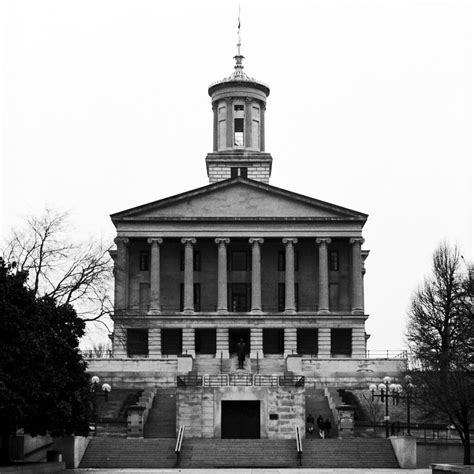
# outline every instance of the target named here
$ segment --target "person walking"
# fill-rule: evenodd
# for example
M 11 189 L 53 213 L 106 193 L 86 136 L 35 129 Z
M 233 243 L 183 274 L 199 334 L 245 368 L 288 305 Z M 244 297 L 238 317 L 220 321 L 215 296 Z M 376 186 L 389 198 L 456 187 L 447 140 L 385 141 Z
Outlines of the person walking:
M 317 419 L 317 424 L 319 432 L 319 436 L 323 439 L 325 438 L 324 427 L 324 420 L 320 414 Z
M 324 423 L 324 431 L 325 437 L 329 438 L 330 436 L 330 432 L 332 425 L 328 418 Z
M 314 430 L 315 421 L 313 416 L 311 415 L 313 414 L 309 414 L 306 420 L 306 423 L 307 431 L 310 435 L 313 434 Z

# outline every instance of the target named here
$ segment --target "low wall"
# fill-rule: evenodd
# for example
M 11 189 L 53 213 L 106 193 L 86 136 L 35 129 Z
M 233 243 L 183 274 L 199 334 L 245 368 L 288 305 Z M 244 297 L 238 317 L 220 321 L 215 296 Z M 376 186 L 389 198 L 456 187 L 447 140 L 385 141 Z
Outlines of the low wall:
M 88 360 L 87 372 L 91 375 L 97 375 L 102 379 L 114 387 L 119 388 L 127 388 L 144 387 L 152 385 L 164 386 L 171 385 L 176 386 L 176 376 L 181 373 L 179 369 L 183 370 L 182 374 L 188 372 L 188 360 L 182 361 L 177 358 L 162 358 L 158 359 L 146 358 L 134 358 L 132 359 L 94 359 Z
M 85 451 L 90 441 L 90 437 L 70 436 L 63 437 L 54 438 L 54 449 L 59 451 L 62 455 L 62 458 L 66 465 L 66 469 L 73 469 L 78 467 L 81 461 Z
M 65 462 L 41 462 L 39 463 L 30 463 L 20 464 L 9 466 L 1 466 L 1 474 L 19 473 L 24 474 L 48 474 L 58 472 L 62 473 L 65 469 Z
M 410 437 L 399 436 L 389 437 L 400 468 L 407 469 L 415 469 L 417 464 L 417 445 L 416 438 Z
M 10 455 L 12 460 L 24 460 L 30 457 L 29 461 L 43 460 L 46 456 L 46 452 L 45 449 L 49 449 L 49 447 L 53 441 L 49 435 L 43 436 L 31 436 L 27 434 L 22 435 L 12 435 L 10 438 Z M 39 454 L 32 459 L 31 456 L 37 453 Z
M 417 468 L 425 468 L 430 467 L 431 464 L 440 463 L 450 463 L 463 464 L 464 452 L 463 446 L 460 442 L 450 441 L 426 441 L 418 440 L 417 445 Z M 471 443 L 471 457 L 472 459 L 473 447 Z
M 287 369 L 292 372 L 305 375 L 307 383 L 311 383 L 342 388 L 346 386 L 357 386 L 361 385 L 365 386 L 372 381 L 381 379 L 387 375 L 391 377 L 400 377 L 401 372 L 405 369 L 406 364 L 404 360 L 400 359 L 391 359 L 343 358 L 331 359 L 303 358 L 292 357 L 287 359 Z

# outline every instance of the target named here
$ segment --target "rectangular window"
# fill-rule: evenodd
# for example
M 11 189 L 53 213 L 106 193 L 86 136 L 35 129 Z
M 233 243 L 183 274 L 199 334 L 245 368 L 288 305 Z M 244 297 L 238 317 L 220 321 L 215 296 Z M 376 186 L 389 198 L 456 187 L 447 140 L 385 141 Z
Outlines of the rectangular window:
M 234 105 L 234 111 L 244 111 L 244 105 L 240 104 L 236 104 L 238 105 Z
M 331 331 L 331 356 L 347 357 L 351 357 L 352 353 L 352 328 L 332 328 Z
M 272 328 L 263 328 L 263 350 L 264 354 L 282 354 L 284 351 L 284 329 Z
M 231 167 L 231 178 L 234 178 L 238 176 L 239 175 L 238 171 L 240 170 L 236 167 Z
M 318 352 L 318 329 L 308 328 L 297 328 L 297 353 L 299 354 L 316 355 Z
M 234 145 L 236 146 L 243 147 L 244 145 L 244 119 L 242 118 L 238 118 L 234 119 Z
M 244 250 L 240 251 L 231 251 L 231 271 L 248 271 L 250 266 L 249 257 L 249 252 Z
M 182 353 L 182 329 L 161 329 L 161 350 L 163 355 L 178 355 Z
M 228 285 L 228 303 L 229 311 L 234 312 L 248 312 L 250 309 L 250 299 L 251 289 L 249 284 L 245 283 L 234 283 Z
M 201 287 L 200 283 L 194 283 L 193 286 L 193 297 L 194 311 L 196 312 L 200 312 L 201 310 Z M 184 311 L 184 283 L 180 283 L 180 312 Z
M 150 256 L 148 251 L 141 251 L 139 255 L 139 267 L 140 271 L 149 271 L 149 264 Z
M 279 251 L 278 254 L 278 271 L 285 271 L 286 269 L 286 260 L 285 251 Z M 299 271 L 299 256 L 298 251 L 294 251 L 294 267 L 295 271 Z
M 331 271 L 338 271 L 339 269 L 339 255 L 338 251 L 331 251 L 330 254 L 329 266 Z
M 201 256 L 200 251 L 195 250 L 193 253 L 193 270 L 196 271 L 201 271 Z M 180 250 L 180 271 L 184 271 L 184 250 Z
M 216 354 L 216 329 L 195 329 L 195 350 L 197 354 Z
M 148 357 L 148 329 L 127 329 L 127 353 L 128 357 Z
M 241 177 L 246 178 L 247 178 L 248 173 L 248 169 L 246 167 L 242 167 L 240 168 L 239 169 L 239 173 Z

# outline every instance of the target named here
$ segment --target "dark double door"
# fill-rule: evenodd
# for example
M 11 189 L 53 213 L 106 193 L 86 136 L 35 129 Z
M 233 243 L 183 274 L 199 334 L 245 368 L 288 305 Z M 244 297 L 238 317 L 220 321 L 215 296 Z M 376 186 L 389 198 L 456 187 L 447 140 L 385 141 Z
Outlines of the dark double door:
M 224 439 L 255 439 L 260 438 L 260 401 L 222 401 L 221 410 L 221 437 Z

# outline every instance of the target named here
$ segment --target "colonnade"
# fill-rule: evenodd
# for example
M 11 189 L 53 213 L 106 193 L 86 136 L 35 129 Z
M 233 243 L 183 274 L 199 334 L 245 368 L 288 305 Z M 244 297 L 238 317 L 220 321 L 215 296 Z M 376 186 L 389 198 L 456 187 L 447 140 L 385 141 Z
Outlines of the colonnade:
M 116 309 L 120 310 L 128 308 L 129 266 L 129 238 L 117 237 L 115 241 L 117 245 L 117 252 L 115 260 L 115 302 Z M 253 237 L 248 239 L 251 247 L 251 312 L 255 314 L 262 313 L 262 279 L 261 248 L 264 243 L 264 239 L 259 237 Z M 363 288 L 361 246 L 364 240 L 359 237 L 349 239 L 352 247 L 351 294 L 351 309 L 353 313 L 363 313 Z M 325 237 L 315 239 L 319 254 L 318 297 L 318 313 L 323 314 L 329 313 L 329 284 L 328 247 L 331 242 L 330 238 Z M 151 249 L 150 274 L 150 313 L 159 314 L 161 306 L 160 276 L 161 270 L 160 248 L 164 239 L 157 237 L 147 239 Z M 228 313 L 227 282 L 227 250 L 231 239 L 218 237 L 214 239 L 217 246 L 217 313 Z M 298 242 L 298 238 L 282 238 L 285 249 L 285 313 L 292 314 L 296 312 L 295 286 L 295 246 Z M 194 285 L 193 256 L 196 238 L 188 237 L 180 239 L 184 249 L 184 313 L 194 313 Z

